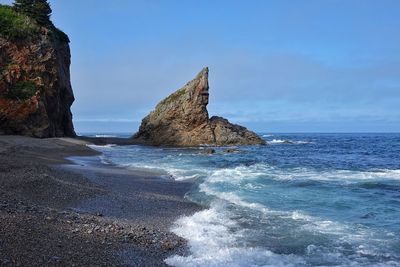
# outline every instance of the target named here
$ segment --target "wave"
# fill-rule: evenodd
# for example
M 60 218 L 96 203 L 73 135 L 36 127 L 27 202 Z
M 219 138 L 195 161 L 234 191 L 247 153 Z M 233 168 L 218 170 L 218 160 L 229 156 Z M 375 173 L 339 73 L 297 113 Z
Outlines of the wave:
M 199 186 L 199 191 L 214 199 L 208 210 L 190 217 L 186 217 L 184 221 L 178 221 L 174 229 L 175 233 L 188 240 L 192 254 L 187 257 L 175 256 L 168 259 L 167 263 L 179 266 L 284 266 L 291 265 L 300 266 L 304 264 L 305 258 L 291 255 L 279 254 L 258 247 L 234 246 L 239 240 L 247 240 L 249 232 L 239 226 L 233 218 L 255 218 L 260 224 L 263 220 L 267 222 L 273 220 L 278 226 L 276 231 L 293 232 L 301 239 L 309 240 L 310 236 L 318 236 L 322 238 L 328 238 L 335 241 L 329 244 L 313 243 L 306 244 L 307 260 L 311 260 L 345 266 L 352 265 L 371 265 L 366 259 L 370 257 L 382 258 L 383 262 L 390 263 L 396 257 L 391 252 L 392 241 L 385 240 L 385 236 L 394 236 L 395 233 L 384 230 L 374 230 L 355 225 L 310 215 L 303 211 L 297 210 L 274 210 L 263 204 L 248 200 L 243 193 L 244 185 L 257 184 L 257 179 L 294 180 L 321 180 L 346 181 L 375 180 L 400 178 L 400 170 L 383 170 L 366 172 L 341 170 L 320 172 L 303 168 L 293 169 L 287 172 L 264 164 L 255 164 L 250 166 L 241 166 L 234 168 L 227 168 L 214 171 Z M 205 252 L 199 249 L 199 242 L 204 238 L 221 245 Z M 233 216 L 228 210 L 233 210 L 240 213 Z M 227 245 L 222 242 L 225 240 L 234 240 Z M 353 254 L 349 256 L 347 251 L 350 247 Z M 220 235 L 216 240 L 212 240 L 216 234 Z M 221 225 L 228 227 L 216 230 Z M 220 217 L 216 217 L 212 213 L 217 213 Z M 207 247 L 205 240 L 203 245 Z
M 170 257 L 165 260 L 166 263 L 173 266 L 264 266 L 300 266 L 305 265 L 305 261 L 301 257 L 290 254 L 286 255 L 276 254 L 270 251 L 260 247 L 251 247 L 247 246 L 241 242 L 245 234 L 237 222 L 231 219 L 229 213 L 222 203 L 214 202 L 212 208 L 198 212 L 191 216 L 184 217 L 175 222 L 172 232 L 188 240 L 191 254 L 188 256 L 181 256 L 177 255 Z
M 216 197 L 221 200 L 224 200 L 230 203 L 247 208 L 248 208 L 259 211 L 265 214 L 266 214 L 271 211 L 261 204 L 248 202 L 244 200 L 232 192 L 222 192 L 214 190 L 205 183 L 204 183 L 199 186 L 200 187 L 200 191 L 205 193 L 208 195 Z
M 327 243 L 312 243 L 305 241 L 306 255 L 308 259 L 301 256 L 288 253 L 277 253 L 252 243 L 247 242 L 247 238 L 252 235 L 259 237 L 263 236 L 243 228 L 242 224 L 238 222 L 237 218 L 248 218 L 247 213 L 235 214 L 236 209 L 230 209 L 230 202 L 247 208 L 259 210 L 259 206 L 253 206 L 247 202 L 239 200 L 238 196 L 217 194 L 222 199 L 229 199 L 228 203 L 217 199 L 212 202 L 209 209 L 198 212 L 191 216 L 182 217 L 175 222 L 171 230 L 176 234 L 187 240 L 191 254 L 187 256 L 174 255 L 166 259 L 165 263 L 176 266 L 309 266 L 312 261 L 338 266 L 366 266 L 370 265 L 366 258 L 371 257 L 380 257 L 385 258 L 386 263 L 393 262 L 394 257 L 389 251 L 393 244 L 387 243 L 383 245 L 385 241 L 382 237 L 396 234 L 387 232 L 381 233 L 372 232 L 366 229 L 308 215 L 298 211 L 274 211 L 266 209 L 261 210 L 267 213 L 262 216 L 255 216 L 259 222 L 273 220 L 279 222 L 276 231 L 293 232 L 301 241 L 318 236 L 329 238 L 336 241 Z M 351 246 L 353 254 L 348 254 Z M 273 230 L 271 234 L 277 235 Z
M 250 165 L 240 165 L 236 167 L 216 169 L 217 168 L 205 168 L 200 165 L 193 165 L 193 159 L 187 157 L 198 156 L 196 153 L 183 155 L 181 153 L 177 155 L 167 155 L 160 159 L 148 159 L 140 157 L 126 163 L 126 154 L 125 150 L 121 159 L 125 162 L 119 163 L 115 158 L 113 148 L 120 148 L 114 144 L 102 145 L 87 145 L 106 154 L 109 161 L 122 166 L 131 168 L 144 169 L 161 173 L 169 176 L 176 180 L 183 180 L 203 178 L 209 183 L 222 183 L 237 184 L 246 181 L 253 181 L 244 184 L 246 185 L 258 187 L 257 181 L 269 180 L 282 181 L 293 181 L 295 185 L 306 182 L 306 185 L 317 185 L 311 182 L 331 182 L 341 184 L 359 183 L 360 181 L 364 181 L 368 182 L 378 180 L 400 180 L 400 170 L 396 169 L 379 169 L 367 171 L 339 170 L 318 170 L 311 168 L 300 167 L 290 168 L 281 168 L 265 163 L 258 163 Z M 139 147 L 130 147 L 129 152 L 137 154 L 135 149 L 143 149 Z
M 158 173 L 169 179 L 178 180 L 176 181 L 190 180 L 198 178 L 202 176 L 202 174 L 201 170 L 191 169 L 192 170 L 178 168 L 165 163 L 155 164 L 150 164 L 146 163 L 136 162 L 137 163 L 121 164 L 121 166 L 126 167 L 133 170 L 144 170 L 153 172 Z
M 310 168 L 302 168 L 302 167 L 283 169 L 264 163 L 258 163 L 248 166 L 241 165 L 234 168 L 226 168 L 215 170 L 209 173 L 207 181 L 209 183 L 238 183 L 246 180 L 269 179 L 279 181 L 293 181 L 297 182 L 312 181 L 331 181 L 345 184 L 363 181 L 392 180 L 400 180 L 400 170 L 398 169 L 393 170 L 389 169 L 379 169 L 367 171 L 339 170 L 318 170 Z
M 363 182 L 370 182 L 386 180 L 386 181 L 395 180 L 400 180 L 400 170 L 377 169 L 372 171 L 332 170 L 318 170 L 300 167 L 287 169 L 283 169 L 264 163 L 259 163 L 248 166 L 242 165 L 233 168 L 209 169 L 187 165 L 183 162 L 180 164 L 171 164 L 169 161 L 163 162 L 138 162 L 120 165 L 135 169 L 145 169 L 165 174 L 178 181 L 189 180 L 204 178 L 208 184 L 224 183 L 255 187 L 262 186 L 264 180 L 270 180 L 286 182 L 293 182 L 294 185 L 303 184 L 303 186 L 308 186 L 318 185 L 319 182 L 328 182 L 345 185 Z M 105 146 L 106 149 L 114 147 L 113 146 Z
M 319 171 L 311 169 L 303 168 L 296 168 L 291 170 L 283 171 L 277 171 L 273 177 L 273 179 L 278 180 L 307 181 L 327 181 L 334 182 L 342 184 L 346 184 L 357 183 L 365 181 L 400 180 L 400 170 L 386 170 L 384 169 L 372 171 L 361 171 L 343 170 L 339 170 Z
M 96 134 L 95 137 L 102 138 L 110 138 L 117 137 L 117 135 L 103 134 Z
M 303 168 L 301 167 L 286 169 L 279 168 L 265 163 L 259 163 L 248 166 L 241 165 L 234 168 L 226 168 L 210 171 L 207 175 L 206 184 L 215 184 L 220 183 L 233 184 L 242 186 L 250 184 L 255 187 L 264 184 L 265 180 L 271 180 L 285 182 L 293 182 L 297 184 L 301 183 L 307 185 L 318 185 L 319 182 L 330 182 L 344 185 L 349 184 L 365 182 L 400 180 L 400 170 L 396 169 L 395 170 L 381 169 L 366 171 L 340 170 L 318 170 L 310 168 Z
M 270 141 L 267 141 L 268 144 L 311 144 L 314 142 L 306 141 L 300 141 L 302 140 L 298 141 L 286 140 L 278 139 L 274 139 Z
M 101 151 L 102 148 L 112 148 L 118 146 L 115 144 L 113 144 L 99 145 L 90 144 L 88 145 L 87 146 L 96 150 L 96 149 Z
M 200 191 L 215 197 L 209 209 L 198 212 L 191 216 L 184 217 L 175 222 L 172 231 L 176 234 L 188 240 L 191 254 L 187 256 L 176 255 L 167 259 L 166 263 L 176 266 L 309 266 L 309 260 L 328 263 L 332 263 L 328 265 L 350 266 L 371 265 L 365 260 L 369 257 L 381 257 L 388 263 L 393 262 L 394 256 L 389 252 L 394 244 L 385 240 L 384 236 L 395 236 L 394 232 L 382 231 L 375 232 L 359 225 L 346 224 L 306 214 L 302 211 L 288 211 L 272 210 L 261 204 L 247 201 L 240 197 L 235 192 L 220 192 L 209 187 L 205 184 L 200 185 Z M 238 218 L 244 218 L 245 223 L 253 216 L 260 224 L 263 220 L 268 223 L 263 227 L 271 227 L 268 221 L 273 221 L 278 224 L 271 233 L 276 236 L 276 231 L 284 233 L 294 232 L 301 241 L 305 240 L 307 260 L 302 256 L 284 253 L 276 253 L 245 241 L 252 235 L 259 237 L 264 236 L 250 231 L 238 222 Z M 327 243 L 309 243 L 310 237 L 315 238 L 316 235 L 322 238 L 328 238 L 335 241 Z M 262 213 L 259 215 L 251 215 L 251 212 L 236 208 L 239 207 Z M 351 246 L 352 255 L 348 251 Z M 232 204 L 237 207 L 232 209 Z
M 106 157 L 107 156 L 101 155 L 99 156 L 99 157 L 102 164 L 109 165 L 113 163 Z
M 266 134 L 262 135 L 262 137 L 270 137 L 274 135 L 271 134 Z

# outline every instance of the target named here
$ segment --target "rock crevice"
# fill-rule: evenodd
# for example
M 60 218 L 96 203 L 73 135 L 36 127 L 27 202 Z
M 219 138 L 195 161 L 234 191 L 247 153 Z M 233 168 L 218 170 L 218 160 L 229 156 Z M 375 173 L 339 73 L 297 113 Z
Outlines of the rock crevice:
M 219 146 L 232 145 L 242 145 L 265 144 L 265 141 L 256 134 L 248 130 L 244 127 L 234 124 L 223 118 L 214 116 L 210 118 L 207 109 L 209 97 L 208 68 L 204 68 L 194 79 L 189 82 L 182 88 L 178 90 L 160 102 L 152 112 L 143 119 L 139 130 L 133 137 L 135 140 L 145 144 L 155 145 L 176 146 L 188 146 L 211 145 Z

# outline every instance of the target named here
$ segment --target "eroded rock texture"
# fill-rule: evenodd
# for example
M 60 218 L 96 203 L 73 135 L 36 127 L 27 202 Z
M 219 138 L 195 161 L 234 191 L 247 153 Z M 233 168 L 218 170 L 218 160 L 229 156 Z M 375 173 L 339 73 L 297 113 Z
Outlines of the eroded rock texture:
M 241 145 L 264 144 L 266 142 L 256 134 L 239 125 L 232 124 L 227 120 L 220 117 L 209 117 L 207 106 L 209 99 L 208 68 L 204 68 L 193 80 L 189 82 L 182 88 L 178 90 L 160 102 L 152 112 L 142 120 L 139 131 L 132 137 L 141 143 L 153 145 L 178 146 L 188 146 L 211 145 L 221 146 L 228 145 Z
M 42 28 L 41 32 L 31 38 L 17 41 L 11 41 L 0 36 L 0 134 L 16 134 L 37 137 L 48 137 L 75 136 L 70 108 L 74 100 L 74 97 L 70 81 L 70 51 L 68 41 L 57 38 L 46 28 Z

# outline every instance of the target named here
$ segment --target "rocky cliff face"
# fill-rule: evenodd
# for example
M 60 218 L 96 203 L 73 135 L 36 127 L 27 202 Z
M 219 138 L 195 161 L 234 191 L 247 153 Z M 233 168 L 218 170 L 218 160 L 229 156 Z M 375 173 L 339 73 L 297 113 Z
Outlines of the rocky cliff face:
M 253 132 L 249 131 L 244 127 L 230 123 L 228 120 L 218 117 L 209 118 L 207 107 L 209 97 L 208 68 L 204 68 L 192 81 L 188 82 L 185 86 L 161 101 L 151 113 L 143 119 L 139 131 L 132 137 L 140 142 L 153 145 L 182 146 L 214 145 L 218 146 L 229 145 L 238 145 L 265 144 L 265 141 Z
M 33 37 L 17 41 L 8 39 L 0 35 L 0 134 L 15 134 L 39 137 L 75 136 L 70 108 L 74 100 L 70 79 L 70 52 L 68 38 L 57 38 L 54 33 L 43 27 Z

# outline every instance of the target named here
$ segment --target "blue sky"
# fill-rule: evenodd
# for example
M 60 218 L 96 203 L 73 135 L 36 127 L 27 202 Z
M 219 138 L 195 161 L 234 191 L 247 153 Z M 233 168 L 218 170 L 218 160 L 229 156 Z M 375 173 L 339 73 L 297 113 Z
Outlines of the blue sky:
M 135 132 L 142 118 L 163 98 L 182 86 L 206 65 L 210 67 L 210 115 L 220 115 L 257 131 L 280 132 L 400 132 L 400 0 L 322 0 L 204 1 L 144 0 L 140 1 L 114 0 L 51 0 L 54 23 L 70 36 L 72 56 L 71 76 L 76 100 L 72 108 L 76 130 L 80 132 L 94 131 L 109 132 Z M 3 4 L 12 2 L 0 0 Z

